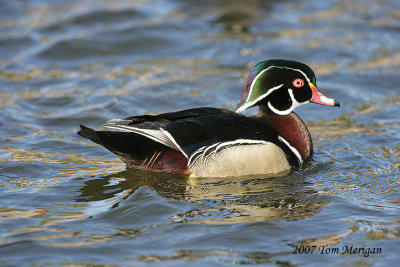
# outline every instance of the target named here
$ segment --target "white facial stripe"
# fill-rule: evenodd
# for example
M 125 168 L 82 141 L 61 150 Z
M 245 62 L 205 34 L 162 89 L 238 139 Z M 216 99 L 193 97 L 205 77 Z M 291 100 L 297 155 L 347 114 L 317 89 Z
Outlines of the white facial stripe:
M 266 97 L 274 91 L 277 90 L 283 86 L 283 84 L 281 84 L 268 90 L 267 93 L 264 94 L 260 96 L 256 99 L 250 102 L 251 103 L 246 103 L 246 104 L 240 107 L 234 112 L 239 113 L 240 113 L 244 111 L 244 110 L 258 102 Z
M 272 68 L 273 67 L 275 66 L 271 66 L 267 68 L 262 71 L 258 74 L 256 76 L 253 80 L 251 84 L 248 96 L 248 100 L 251 95 L 255 84 L 255 83 L 260 76 L 265 72 Z
M 309 82 L 310 83 L 311 82 L 307 75 L 302 71 L 301 70 L 288 67 L 278 66 L 280 67 L 276 66 L 279 68 L 282 68 L 289 69 L 300 72 L 306 79 L 308 83 Z
M 282 115 L 287 115 L 291 113 L 293 109 L 290 108 L 290 109 L 282 111 L 280 111 L 274 108 L 270 102 L 268 102 L 268 106 L 270 110 L 271 108 L 271 112 L 272 110 L 275 114 Z
M 292 102 L 292 104 L 290 108 L 286 110 L 281 111 L 274 108 L 270 102 L 269 100 L 268 103 L 268 107 L 275 113 L 279 115 L 287 115 L 289 114 L 297 107 L 304 104 L 309 103 L 309 101 L 302 102 L 298 102 L 295 98 L 293 92 L 293 90 L 289 88 L 288 90 L 290 98 L 291 98 Z
M 252 82 L 250 88 L 245 104 L 240 107 L 234 112 L 238 113 L 242 112 L 249 107 L 253 105 L 260 100 L 264 98 L 270 94 L 273 91 L 280 88 L 283 84 L 280 85 L 276 87 L 274 87 L 269 90 L 264 94 L 259 97 L 255 100 L 250 102 L 250 103 L 247 102 L 251 95 L 252 94 L 255 83 L 260 76 L 266 71 L 270 69 L 276 67 L 274 68 L 288 69 L 299 72 L 304 76 L 308 83 L 310 83 L 310 79 L 308 77 L 304 72 L 299 69 L 289 68 L 291 67 L 277 66 L 269 66 L 269 67 L 263 70 L 258 74 L 256 76 Z M 288 113 L 284 115 L 286 115 L 290 113 L 293 109 Z M 309 103 L 307 102 L 309 101 L 305 102 L 303 103 Z M 268 104 L 270 107 L 269 103 Z
M 291 98 L 293 104 L 291 105 L 295 107 L 294 108 L 303 104 L 305 104 L 309 102 L 308 100 L 303 102 L 298 102 L 295 98 L 293 92 L 293 90 L 289 88 L 288 91 Z

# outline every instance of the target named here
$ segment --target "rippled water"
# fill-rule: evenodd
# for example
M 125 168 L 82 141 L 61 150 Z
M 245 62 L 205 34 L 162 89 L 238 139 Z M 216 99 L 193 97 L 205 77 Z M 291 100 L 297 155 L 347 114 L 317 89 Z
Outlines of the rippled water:
M 121 266 L 162 264 L 172 266 L 225 266 L 238 264 L 305 265 L 355 265 L 394 266 L 399 263 L 400 85 L 400 1 L 349 0 L 345 1 L 226 1 L 151 0 L 91 1 L 1 0 L 0 8 L 0 263 L 12 266 L 20 265 L 49 266 L 60 265 L 81 266 L 106 265 Z M 238 101 L 250 66 L 267 58 L 289 58 L 308 63 L 316 71 L 319 90 L 342 103 L 340 110 L 312 104 L 303 106 L 296 110 L 307 123 L 314 139 L 315 153 L 312 161 L 284 177 L 260 177 L 208 179 L 127 169 L 112 153 L 75 134 L 79 124 L 97 127 L 108 119 L 147 113 L 156 113 L 200 106 L 215 106 L 233 109 Z M 365 249 L 352 255 L 347 249 L 351 247 Z

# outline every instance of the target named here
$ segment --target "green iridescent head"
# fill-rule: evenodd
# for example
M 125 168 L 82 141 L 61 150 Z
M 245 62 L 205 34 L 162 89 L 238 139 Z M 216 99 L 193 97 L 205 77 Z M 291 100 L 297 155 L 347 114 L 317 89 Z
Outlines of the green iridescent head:
M 250 107 L 258 105 L 265 105 L 273 113 L 279 115 L 289 115 L 297 106 L 308 103 L 310 101 L 315 103 L 333 106 L 340 106 L 336 100 L 328 98 L 319 93 L 316 87 L 316 80 L 315 75 L 310 67 L 302 63 L 296 61 L 277 59 L 273 59 L 260 62 L 254 66 L 250 72 L 239 103 L 236 112 L 239 113 Z

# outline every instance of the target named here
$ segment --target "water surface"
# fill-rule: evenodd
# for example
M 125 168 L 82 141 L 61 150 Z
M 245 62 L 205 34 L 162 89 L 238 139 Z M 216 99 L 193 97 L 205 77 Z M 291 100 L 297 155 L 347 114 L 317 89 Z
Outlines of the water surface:
M 0 263 L 11 266 L 97 265 L 130 266 L 160 265 L 171 266 L 222 266 L 252 264 L 287 266 L 306 265 L 389 266 L 399 262 L 400 84 L 400 5 L 398 1 L 351 0 L 347 1 L 228 1 L 137 0 L 127 1 L 71 1 L 0 1 Z M 263 177 L 197 178 L 127 169 L 118 158 L 101 147 L 76 135 L 79 123 L 95 127 L 110 119 L 142 114 L 150 114 L 202 106 L 213 106 L 233 109 L 240 97 L 247 73 L 253 64 L 268 58 L 286 58 L 306 62 L 316 71 L 319 90 L 342 103 L 341 109 L 309 104 L 296 109 L 307 124 L 313 137 L 315 149 L 313 159 L 284 177 Z M 349 247 L 365 249 L 349 254 Z

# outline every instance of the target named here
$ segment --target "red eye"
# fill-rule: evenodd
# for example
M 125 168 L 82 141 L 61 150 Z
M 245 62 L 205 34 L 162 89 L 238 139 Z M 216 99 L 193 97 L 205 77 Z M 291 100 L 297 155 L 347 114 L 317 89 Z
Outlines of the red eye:
M 293 81 L 293 85 L 297 88 L 304 86 L 304 80 L 299 78 L 298 78 Z

